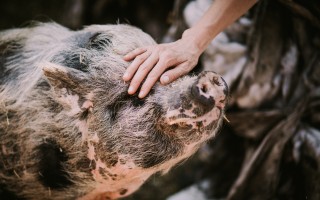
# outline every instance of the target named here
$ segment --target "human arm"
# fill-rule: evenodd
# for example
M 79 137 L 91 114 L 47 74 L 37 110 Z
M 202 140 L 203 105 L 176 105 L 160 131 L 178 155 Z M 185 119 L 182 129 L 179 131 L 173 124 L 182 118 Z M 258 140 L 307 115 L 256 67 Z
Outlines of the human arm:
M 137 91 L 144 78 L 147 78 L 142 85 L 139 93 L 139 97 L 142 98 L 148 94 L 152 87 L 160 77 L 161 84 L 167 84 L 188 73 L 197 63 L 200 56 L 210 43 L 214 37 L 242 15 L 258 1 L 256 0 L 215 0 L 198 22 L 192 27 L 184 31 L 181 39 L 171 43 L 149 46 L 136 49 L 124 56 L 125 61 L 133 60 L 127 69 L 123 77 L 125 81 L 131 81 L 128 93 L 133 94 Z

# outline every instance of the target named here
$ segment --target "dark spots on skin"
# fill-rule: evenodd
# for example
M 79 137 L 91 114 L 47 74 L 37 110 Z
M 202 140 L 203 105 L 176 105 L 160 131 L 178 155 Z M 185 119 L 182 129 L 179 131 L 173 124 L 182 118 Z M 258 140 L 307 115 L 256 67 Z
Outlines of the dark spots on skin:
M 7 189 L 5 185 L 4 184 L 0 184 L 0 194 L 1 200 L 26 200 L 25 198 L 19 197 L 13 192 Z
M 87 109 L 85 110 L 81 113 L 79 118 L 80 120 L 84 120 L 87 119 L 87 118 L 89 114 L 89 109 Z
M 95 164 L 96 165 L 94 160 L 92 161 L 89 159 L 85 157 L 81 158 L 76 164 L 76 167 L 79 171 L 83 172 L 87 172 L 87 173 L 91 172 L 91 170 L 95 168 Z
M 94 107 L 83 108 L 84 103 L 89 100 L 87 100 L 87 99 L 80 95 L 79 97 L 78 104 L 82 111 L 79 116 L 79 119 L 82 120 L 87 120 L 87 119 L 93 108 Z
M 82 71 L 83 72 L 88 72 L 89 70 L 89 61 L 86 57 L 85 54 L 81 54 L 76 52 L 77 53 L 71 52 L 62 52 L 61 54 L 63 58 L 61 63 L 58 63 L 64 66 L 65 66 Z
M 56 60 L 60 61 L 61 60 L 62 60 L 59 64 L 75 69 L 79 70 L 83 72 L 88 72 L 90 66 L 91 60 L 88 54 L 86 51 L 93 49 L 95 50 L 102 51 L 109 47 L 112 42 L 111 41 L 111 37 L 106 35 L 107 34 L 99 33 L 82 33 L 72 37 L 73 42 L 77 45 L 73 48 L 77 49 L 73 51 L 63 51 L 53 58 L 53 62 Z
M 41 91 L 49 91 L 51 88 L 50 84 L 46 81 L 44 80 L 40 80 L 36 85 L 35 87 Z
M 123 104 L 124 103 L 116 102 L 113 104 L 109 105 L 106 107 L 107 111 L 108 113 L 109 111 L 110 119 L 113 123 L 117 118 L 118 114 L 118 111 L 122 108 Z
M 197 121 L 196 124 L 197 127 L 199 128 L 203 127 L 203 122 L 201 121 Z
M 9 81 L 11 77 L 18 77 L 19 72 L 5 68 L 7 61 L 10 61 L 12 56 L 14 56 L 14 59 L 17 61 L 21 60 L 23 58 L 22 55 L 22 50 L 23 46 L 20 41 L 13 41 L 15 40 L 4 42 L 0 44 L 0 84 L 2 84 L 4 82 Z
M 70 39 L 75 45 L 76 43 L 76 46 L 82 48 L 86 48 L 90 42 L 90 38 L 96 34 L 97 33 L 88 32 L 84 32 L 86 33 L 77 33 L 68 39 Z
M 213 77 L 210 81 L 212 85 L 216 85 L 221 86 L 221 82 L 220 84 L 219 79 L 218 77 Z
M 144 105 L 145 104 L 145 100 L 143 99 L 141 99 L 136 96 L 132 96 L 131 99 L 131 104 L 135 107 L 140 107 Z
M 108 162 L 111 166 L 115 166 L 118 162 L 118 160 L 116 159 L 111 159 L 110 162 Z
M 174 104 L 173 104 L 172 108 L 173 106 L 173 110 L 174 108 L 175 110 L 180 108 L 181 105 L 178 103 Z
M 136 108 L 143 106 L 145 103 L 145 98 L 143 99 L 138 98 L 138 96 L 136 95 L 130 95 L 126 93 L 127 94 L 121 95 L 120 94 L 119 99 L 114 101 L 114 103 L 107 106 L 107 112 L 109 112 L 111 121 L 113 121 L 117 120 L 119 110 L 120 110 L 126 105 L 131 105 Z
M 118 154 L 116 153 L 113 153 L 109 154 L 104 157 L 104 155 L 100 155 L 101 159 L 107 166 L 108 167 L 114 167 L 118 162 Z
M 118 175 L 117 174 L 113 174 L 109 171 L 101 168 L 99 168 L 99 171 L 102 170 L 100 173 L 101 175 L 103 173 L 104 174 L 111 178 L 113 181 L 117 180 Z
M 94 35 L 90 37 L 87 47 L 89 49 L 93 49 L 101 51 L 104 50 L 112 44 L 111 40 L 111 36 L 107 36 L 106 34 L 100 33 L 95 33 Z
M 120 189 L 119 194 L 121 195 L 125 195 L 126 194 L 128 190 L 126 189 L 122 189 L 124 188 Z
M 99 168 L 99 172 L 102 177 L 107 180 L 110 178 L 106 175 L 106 170 L 100 167 Z
M 191 92 L 193 99 L 198 103 L 202 105 L 205 109 L 210 110 L 215 106 L 215 101 L 213 97 L 211 96 L 208 98 L 203 95 L 201 95 L 199 87 L 195 84 L 192 87 Z
M 185 111 L 185 110 L 181 108 L 179 111 L 180 113 L 184 113 Z
M 204 114 L 202 110 L 198 107 L 194 108 L 192 111 L 195 115 L 199 116 L 203 114 Z
M 176 131 L 179 127 L 179 125 L 178 124 L 174 124 L 170 126 L 168 127 L 170 127 L 170 131 L 168 132 L 176 132 Z
M 90 162 L 89 166 L 91 169 L 95 169 L 96 167 L 96 161 L 94 160 L 90 160 Z
M 40 162 L 37 163 L 39 175 L 38 178 L 41 183 L 46 187 L 54 188 L 55 189 L 64 188 L 72 185 L 71 179 L 68 173 L 64 169 L 63 165 L 68 159 L 67 155 L 57 142 L 52 139 L 47 139 L 41 144 L 37 147 L 36 152 L 37 152 L 36 156 Z
M 169 116 L 169 121 L 172 121 L 177 119 L 177 116 L 171 116 L 170 118 Z
M 180 97 L 181 101 L 181 106 L 183 109 L 190 110 L 192 107 L 192 105 L 190 101 L 190 98 L 188 98 L 185 96 L 181 95 Z
M 192 129 L 192 125 L 190 124 L 185 123 L 187 122 L 180 122 L 178 125 L 179 130 L 183 132 L 183 131 L 187 131 L 191 129 Z
M 151 134 L 146 138 L 141 138 L 144 140 L 148 140 L 146 141 L 140 141 L 144 144 L 150 144 L 153 146 L 151 147 L 148 145 L 144 145 L 139 151 L 145 152 L 144 156 L 140 159 L 139 158 L 140 162 L 138 165 L 144 168 L 149 168 L 160 164 L 177 156 L 182 150 L 182 144 L 181 144 L 177 141 L 173 139 L 174 135 L 163 133 L 165 132 L 162 132 L 158 131 L 152 134 Z M 158 149 L 153 148 L 155 147 Z M 153 150 L 149 150 L 152 149 L 155 149 Z

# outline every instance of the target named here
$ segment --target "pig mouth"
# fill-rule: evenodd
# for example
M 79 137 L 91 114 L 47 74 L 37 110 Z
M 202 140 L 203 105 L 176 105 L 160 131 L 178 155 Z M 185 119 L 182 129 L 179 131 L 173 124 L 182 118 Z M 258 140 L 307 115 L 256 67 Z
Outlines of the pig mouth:
M 201 115 L 198 115 L 191 110 L 183 110 L 183 112 L 182 113 L 180 108 L 180 110 L 172 110 L 168 111 L 165 117 L 165 123 L 170 126 L 174 125 L 178 125 L 179 127 L 191 129 L 206 129 L 212 127 L 212 125 L 216 124 L 222 119 L 223 115 L 223 108 L 216 106 L 209 111 Z

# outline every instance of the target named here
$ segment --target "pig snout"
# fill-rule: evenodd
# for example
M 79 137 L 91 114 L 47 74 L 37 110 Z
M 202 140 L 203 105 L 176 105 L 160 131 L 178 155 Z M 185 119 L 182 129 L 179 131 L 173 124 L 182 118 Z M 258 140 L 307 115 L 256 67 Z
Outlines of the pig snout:
M 171 129 L 180 130 L 182 135 L 189 134 L 188 139 L 194 141 L 204 139 L 204 138 L 213 136 L 221 123 L 228 95 L 228 89 L 227 85 L 221 76 L 213 72 L 207 72 L 209 71 L 200 73 L 200 74 L 192 79 L 186 79 L 179 82 L 179 84 L 183 86 L 175 90 L 174 98 L 170 98 L 168 101 L 169 107 L 164 118 L 164 127 L 170 127 Z M 203 132 L 206 136 L 202 138 Z
M 226 83 L 222 77 L 217 74 L 213 72 L 203 72 L 199 77 L 197 81 L 192 85 L 191 90 L 192 98 L 193 96 L 194 101 L 205 107 L 205 109 L 210 110 L 215 106 L 216 106 L 221 109 L 225 107 L 227 94 L 228 94 L 228 88 Z

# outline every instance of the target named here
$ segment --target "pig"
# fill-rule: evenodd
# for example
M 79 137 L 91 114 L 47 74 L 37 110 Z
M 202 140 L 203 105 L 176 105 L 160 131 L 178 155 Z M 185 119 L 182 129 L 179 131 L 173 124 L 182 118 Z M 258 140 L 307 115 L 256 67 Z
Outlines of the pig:
M 83 200 L 96 199 L 118 199 L 133 193 L 154 173 L 166 173 L 173 166 L 194 154 L 202 144 L 214 137 L 222 123 L 228 96 L 228 88 L 222 77 L 211 71 L 202 72 L 197 75 L 187 75 L 166 86 L 157 83 L 146 98 L 140 99 L 135 95 L 128 95 L 128 83 L 124 82 L 121 77 L 130 63 L 123 60 L 125 54 L 139 47 L 156 44 L 154 40 L 147 34 L 135 27 L 123 24 L 103 25 L 90 25 L 81 30 L 73 31 L 53 22 L 51 23 L 37 23 L 28 27 L 7 30 L 0 32 L 0 191 L 1 199 L 79 199 Z

